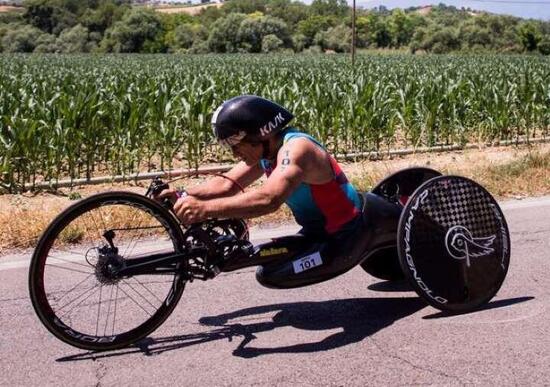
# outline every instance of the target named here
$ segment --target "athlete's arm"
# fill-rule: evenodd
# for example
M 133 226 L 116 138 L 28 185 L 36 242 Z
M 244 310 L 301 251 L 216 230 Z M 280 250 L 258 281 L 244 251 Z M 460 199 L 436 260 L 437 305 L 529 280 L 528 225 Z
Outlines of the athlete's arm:
M 263 171 L 260 165 L 248 166 L 244 162 L 240 162 L 230 170 L 223 174 L 229 178 L 225 178 L 218 176 L 214 177 L 203 183 L 192 187 L 186 188 L 186 192 L 190 195 L 202 200 L 205 200 L 232 196 L 240 192 L 240 188 L 233 181 L 237 182 L 243 188 L 248 186 L 261 177 L 263 173 Z
M 249 218 L 264 215 L 276 211 L 292 193 L 304 179 L 306 170 L 308 169 L 308 160 L 311 160 L 311 148 L 300 141 L 290 141 L 282 147 L 278 153 L 277 161 L 277 165 L 267 180 L 261 187 L 242 194 L 227 198 L 210 200 L 204 203 L 205 217 L 222 217 L 226 218 L 237 217 Z
M 186 188 L 187 195 L 202 200 L 208 200 L 217 198 L 221 198 L 234 195 L 240 192 L 239 184 L 243 188 L 248 186 L 261 177 L 263 173 L 262 168 L 258 165 L 252 166 L 248 166 L 243 162 L 239 162 L 236 166 L 224 174 L 227 178 L 219 176 L 214 177 L 201 184 Z M 162 191 L 159 195 L 155 196 L 155 199 L 160 201 L 164 198 L 170 198 L 174 204 L 178 200 L 177 188 L 172 187 Z M 234 180 L 238 185 L 233 182 Z

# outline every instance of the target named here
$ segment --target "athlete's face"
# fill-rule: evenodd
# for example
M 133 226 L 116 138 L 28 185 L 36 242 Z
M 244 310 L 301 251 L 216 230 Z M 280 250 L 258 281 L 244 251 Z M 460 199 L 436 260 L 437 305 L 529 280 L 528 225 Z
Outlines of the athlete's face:
M 234 156 L 242 160 L 248 165 L 255 165 L 261 160 L 263 152 L 263 147 L 261 143 L 251 143 L 243 141 L 235 145 L 231 146 L 231 150 Z

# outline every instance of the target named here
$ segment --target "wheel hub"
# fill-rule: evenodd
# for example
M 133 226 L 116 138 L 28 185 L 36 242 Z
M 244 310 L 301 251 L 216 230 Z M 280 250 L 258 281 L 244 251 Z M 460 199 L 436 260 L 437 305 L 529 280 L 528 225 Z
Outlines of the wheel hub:
M 108 246 L 94 249 L 93 250 L 97 252 L 97 256 L 92 257 L 89 251 L 85 258 L 90 266 L 94 267 L 94 271 L 98 282 L 104 285 L 113 285 L 119 282 L 121 278 L 117 274 L 124 263 L 124 259 L 118 254 L 118 249 L 114 249 Z

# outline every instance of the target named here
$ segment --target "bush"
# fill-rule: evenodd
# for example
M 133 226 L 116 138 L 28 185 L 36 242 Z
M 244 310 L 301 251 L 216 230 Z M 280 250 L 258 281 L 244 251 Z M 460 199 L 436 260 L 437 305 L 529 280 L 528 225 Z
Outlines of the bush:
M 262 40 L 262 52 L 267 53 L 277 51 L 283 46 L 283 41 L 273 34 L 269 34 L 269 35 L 264 36 Z
M 194 32 L 190 24 L 185 23 L 177 26 L 174 31 L 174 36 L 173 40 L 174 40 L 173 48 L 182 48 L 186 49 L 190 48 L 193 44 L 194 40 Z
M 292 36 L 292 44 L 295 52 L 300 52 L 304 50 L 306 48 L 308 41 L 307 37 L 304 35 L 299 33 Z
M 63 52 L 68 53 L 72 53 L 87 52 L 91 51 L 94 47 L 93 43 L 88 41 L 88 29 L 79 24 L 73 27 L 62 31 L 58 39 L 57 40 L 57 44 Z
M 322 48 L 320 46 L 316 45 L 313 45 L 311 46 L 305 50 L 304 49 L 304 53 L 313 54 L 318 54 L 323 52 Z
M 343 24 L 336 27 L 328 29 L 327 31 L 317 34 L 315 41 L 316 43 L 326 50 L 332 50 L 336 52 L 350 52 L 351 48 L 352 29 Z
M 537 47 L 540 53 L 544 55 L 550 55 L 550 37 L 546 37 L 539 42 Z
M 34 50 L 35 53 L 52 53 L 61 52 L 60 48 L 56 45 L 56 39 L 55 35 L 44 33 L 38 38 L 36 47 Z
M 207 41 L 195 41 L 192 47 L 187 50 L 187 53 L 194 54 L 204 54 L 209 53 L 209 49 Z

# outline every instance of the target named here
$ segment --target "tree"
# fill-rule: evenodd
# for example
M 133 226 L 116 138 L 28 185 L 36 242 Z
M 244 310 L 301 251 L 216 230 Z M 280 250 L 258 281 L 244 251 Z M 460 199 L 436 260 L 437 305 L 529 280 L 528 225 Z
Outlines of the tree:
M 311 16 L 306 19 L 299 22 L 298 25 L 298 32 L 303 35 L 308 39 L 308 45 L 310 45 L 317 34 L 320 32 L 327 30 L 327 29 L 336 25 L 334 18 L 330 16 Z
M 459 35 L 460 39 L 463 43 L 463 46 L 470 48 L 491 48 L 494 43 L 493 35 L 488 24 L 489 19 L 475 18 L 464 21 L 459 29 Z
M 539 26 L 533 21 L 529 21 L 527 22 L 523 22 L 518 26 L 517 31 L 519 39 L 521 43 L 525 50 L 529 51 L 533 51 L 537 49 L 537 45 L 542 38 Z
M 23 52 L 30 53 L 36 48 L 37 41 L 42 34 L 42 31 L 35 27 L 28 25 L 24 25 L 11 30 L 8 30 L 2 38 L 1 46 L 2 46 L 4 52 L 12 53 Z
M 119 5 L 112 0 L 99 0 L 96 8 L 90 7 L 91 8 L 86 8 L 82 15 L 78 18 L 79 22 L 91 32 L 98 32 L 103 35 L 106 30 L 116 22 L 122 19 L 125 13 L 130 9 L 128 5 L 123 4 Z
M 184 23 L 177 26 L 174 31 L 174 35 L 173 40 L 171 47 L 178 49 L 182 48 L 186 49 L 190 48 L 193 44 L 194 40 L 194 32 L 191 24 Z
M 118 52 L 122 53 L 139 52 L 162 52 L 165 48 L 162 39 L 163 33 L 159 16 L 153 11 L 141 8 L 134 8 L 126 13 L 123 18 L 106 31 L 105 37 L 101 43 L 102 49 L 108 52 Z
M 311 15 L 326 16 L 335 16 L 339 18 L 347 17 L 350 9 L 346 1 L 347 0 L 313 0 L 310 7 L 310 11 Z
M 227 16 L 219 19 L 214 22 L 211 27 L 211 31 L 207 42 L 209 49 L 209 51 L 222 53 L 227 52 L 237 52 L 239 45 L 238 34 L 238 30 L 241 23 L 246 17 L 246 15 L 239 13 L 232 13 Z
M 25 21 L 23 17 L 23 13 L 19 12 L 7 12 L 3 13 L 0 13 L 0 25 L 3 24 L 17 23 L 21 23 Z
M 223 10 L 227 13 L 237 13 L 250 14 L 258 11 L 265 14 L 266 10 L 266 0 L 232 0 L 224 3 Z
M 89 33 L 88 29 L 79 24 L 71 28 L 62 31 L 56 42 L 61 51 L 67 53 L 72 53 L 89 52 L 94 49 L 94 44 L 88 40 Z
M 392 43 L 392 35 L 387 21 L 387 17 L 381 15 L 376 12 L 370 12 L 367 16 L 361 19 L 360 28 L 358 25 L 358 34 L 364 42 L 364 45 L 373 45 L 378 48 L 383 47 L 389 47 Z
M 195 18 L 197 18 L 199 23 L 204 26 L 208 28 L 215 22 L 227 14 L 221 10 L 228 4 L 224 4 L 224 7 L 219 8 L 217 7 L 208 7 L 203 9 Z
M 286 23 L 279 19 L 268 16 L 264 16 L 260 17 L 246 17 L 241 23 L 238 30 L 237 38 L 240 43 L 240 47 L 244 48 L 248 52 L 258 53 L 262 50 L 263 38 L 268 35 L 273 35 L 283 42 L 282 44 L 288 44 L 290 41 L 290 37 Z
M 309 8 L 306 4 L 299 2 L 288 0 L 270 0 L 266 6 L 266 15 L 276 17 L 284 21 L 288 25 L 290 29 L 294 30 L 297 24 L 301 21 L 306 19 L 309 15 Z
M 378 48 L 389 47 L 392 42 L 392 36 L 388 24 L 384 22 L 380 22 L 376 27 L 374 35 L 374 40 Z
M 23 17 L 29 24 L 45 32 L 58 35 L 64 28 L 71 27 L 76 24 L 75 20 L 75 16 L 71 11 L 71 9 L 77 9 L 77 3 L 67 0 L 63 1 L 41 0 L 27 0 L 25 3 L 25 11 Z
M 408 45 L 413 36 L 414 30 L 414 26 L 412 18 L 406 14 L 400 9 L 394 9 L 391 14 L 388 21 L 388 29 L 392 39 L 391 45 L 395 47 L 399 47 Z

